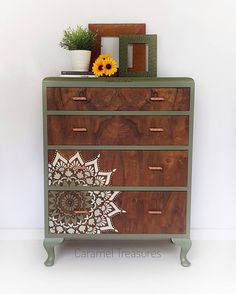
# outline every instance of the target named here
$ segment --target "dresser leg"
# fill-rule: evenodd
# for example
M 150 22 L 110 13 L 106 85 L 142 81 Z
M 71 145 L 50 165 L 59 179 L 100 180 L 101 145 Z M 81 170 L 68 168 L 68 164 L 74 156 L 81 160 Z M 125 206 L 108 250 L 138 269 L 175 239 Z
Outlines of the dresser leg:
M 187 267 L 191 265 L 191 264 L 188 260 L 186 256 L 191 247 L 191 243 L 192 244 L 190 239 L 178 238 L 172 238 L 171 241 L 175 244 L 180 246 L 181 247 L 180 256 L 181 265 L 185 267 Z
M 55 246 L 60 244 L 63 243 L 64 239 L 65 238 L 45 238 L 43 244 L 46 251 L 47 251 L 48 257 L 44 264 L 47 266 L 50 266 L 54 265 L 55 256 L 55 252 L 54 248 Z

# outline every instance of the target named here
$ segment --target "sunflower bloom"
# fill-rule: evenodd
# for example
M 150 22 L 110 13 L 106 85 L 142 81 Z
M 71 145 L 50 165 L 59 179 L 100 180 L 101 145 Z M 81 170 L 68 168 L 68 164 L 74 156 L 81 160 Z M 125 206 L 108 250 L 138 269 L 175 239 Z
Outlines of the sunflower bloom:
M 115 60 L 109 57 L 104 60 L 103 59 L 104 73 L 106 76 L 110 76 L 116 73 L 117 71 L 117 65 Z
M 98 58 L 104 60 L 108 58 L 111 58 L 111 54 L 100 54 Z
M 93 63 L 92 72 L 97 76 L 102 76 L 104 73 L 104 64 L 102 59 L 98 59 Z

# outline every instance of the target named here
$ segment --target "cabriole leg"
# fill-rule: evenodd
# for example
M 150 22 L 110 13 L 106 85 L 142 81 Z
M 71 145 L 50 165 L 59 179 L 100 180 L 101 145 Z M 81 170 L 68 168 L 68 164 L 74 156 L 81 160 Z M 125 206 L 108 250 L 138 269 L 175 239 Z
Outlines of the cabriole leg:
M 47 266 L 52 266 L 54 264 L 55 256 L 55 252 L 54 248 L 55 246 L 60 244 L 63 243 L 64 239 L 65 238 L 45 238 L 43 244 L 46 251 L 47 251 L 48 257 L 44 264 Z
M 186 256 L 191 247 L 191 243 L 192 244 L 190 239 L 182 238 L 172 238 L 171 241 L 175 244 L 180 246 L 181 247 L 180 256 L 181 265 L 185 267 L 187 267 L 191 265 L 191 264 L 188 260 Z

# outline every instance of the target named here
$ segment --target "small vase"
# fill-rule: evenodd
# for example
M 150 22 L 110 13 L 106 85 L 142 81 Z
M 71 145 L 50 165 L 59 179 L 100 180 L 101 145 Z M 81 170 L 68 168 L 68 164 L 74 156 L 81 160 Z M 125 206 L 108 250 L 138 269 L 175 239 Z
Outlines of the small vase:
M 90 62 L 91 56 L 91 51 L 89 50 L 72 50 L 71 53 L 72 66 L 72 70 L 81 71 L 88 71 L 89 69 Z

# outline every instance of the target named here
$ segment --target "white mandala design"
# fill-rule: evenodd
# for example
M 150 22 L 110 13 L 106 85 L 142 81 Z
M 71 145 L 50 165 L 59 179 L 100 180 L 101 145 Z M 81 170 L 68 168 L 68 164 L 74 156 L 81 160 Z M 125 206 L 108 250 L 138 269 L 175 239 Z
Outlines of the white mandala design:
M 65 233 L 70 234 L 99 234 L 106 231 L 113 231 L 118 232 L 114 227 L 112 223 L 112 217 L 121 213 L 125 213 L 125 211 L 119 208 L 114 202 L 115 198 L 121 193 L 118 191 L 80 191 L 75 190 L 71 191 L 49 191 L 49 229 L 50 233 L 59 234 Z M 64 157 L 57 151 L 52 162 L 48 164 L 48 176 L 49 186 L 108 186 L 111 182 L 112 174 L 116 171 L 99 171 L 99 154 L 95 159 L 85 162 L 78 151 L 71 158 L 67 159 Z

